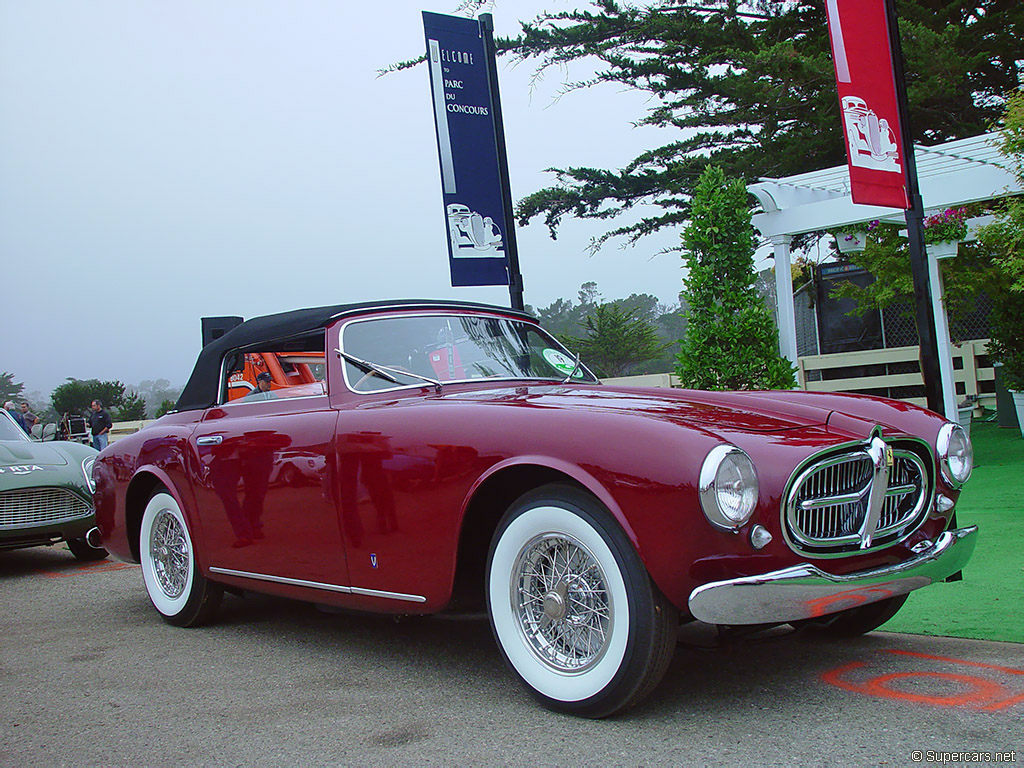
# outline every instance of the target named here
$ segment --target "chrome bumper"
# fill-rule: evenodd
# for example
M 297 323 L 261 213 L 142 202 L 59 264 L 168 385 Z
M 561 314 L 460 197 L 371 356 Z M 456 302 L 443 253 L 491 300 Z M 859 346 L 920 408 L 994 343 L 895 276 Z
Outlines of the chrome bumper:
M 822 616 L 906 593 L 944 579 L 960 570 L 969 559 L 975 547 L 977 526 L 943 532 L 933 544 L 910 560 L 897 564 L 845 575 L 829 574 L 808 563 L 760 575 L 709 583 L 694 589 L 687 600 L 690 611 L 698 620 L 713 624 L 736 625 L 783 623 Z

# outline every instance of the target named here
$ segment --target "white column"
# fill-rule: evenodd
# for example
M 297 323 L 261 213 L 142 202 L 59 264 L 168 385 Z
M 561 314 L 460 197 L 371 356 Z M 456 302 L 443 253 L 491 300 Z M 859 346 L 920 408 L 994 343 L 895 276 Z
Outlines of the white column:
M 935 320 L 937 348 L 939 363 L 941 384 L 945 409 L 945 417 L 954 423 L 958 423 L 957 399 L 953 374 L 953 368 L 948 319 L 945 304 L 945 292 L 938 259 L 930 247 L 926 246 L 929 280 L 931 285 L 932 307 Z
M 771 237 L 775 260 L 776 295 L 780 353 L 795 365 L 797 361 L 797 348 L 794 301 L 792 282 L 790 250 L 792 239 L 791 235 L 777 235 Z

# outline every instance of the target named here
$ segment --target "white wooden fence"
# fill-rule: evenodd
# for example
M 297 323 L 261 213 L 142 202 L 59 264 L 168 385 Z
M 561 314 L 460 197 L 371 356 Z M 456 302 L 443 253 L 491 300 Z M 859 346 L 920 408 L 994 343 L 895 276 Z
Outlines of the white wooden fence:
M 919 348 L 915 346 L 800 357 L 798 361 L 798 386 L 808 391 L 874 393 L 892 397 L 894 389 L 915 386 L 924 387 L 918 363 Z M 994 371 L 986 357 L 988 339 L 968 341 L 951 347 L 958 403 L 968 396 L 974 397 L 979 405 L 995 408 Z M 666 373 L 603 379 L 605 383 L 632 386 L 678 387 L 680 383 L 675 375 Z M 875 366 L 903 364 L 916 364 L 919 370 L 909 373 L 889 373 L 873 375 L 862 375 L 859 369 Z M 926 405 L 925 397 L 897 398 L 920 405 Z M 821 373 L 821 378 L 812 375 L 813 371 Z
M 799 387 L 810 391 L 835 392 L 874 392 L 886 395 L 891 388 L 923 386 L 923 379 L 920 372 L 873 375 L 859 375 L 854 371 L 844 376 L 844 369 L 904 363 L 918 364 L 919 347 L 914 346 L 801 357 L 798 361 Z M 958 403 L 970 395 L 979 404 L 991 408 L 995 407 L 994 385 L 985 383 L 994 381 L 994 371 L 986 357 L 988 339 L 968 341 L 951 347 Z M 926 405 L 925 397 L 898 398 L 920 405 Z M 809 374 L 814 371 L 822 372 L 822 380 L 809 381 Z

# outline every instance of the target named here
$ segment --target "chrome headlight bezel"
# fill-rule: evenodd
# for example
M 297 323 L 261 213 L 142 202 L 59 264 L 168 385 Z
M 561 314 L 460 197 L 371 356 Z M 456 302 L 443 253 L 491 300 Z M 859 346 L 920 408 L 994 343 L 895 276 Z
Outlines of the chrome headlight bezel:
M 942 475 L 948 484 L 955 489 L 961 488 L 970 477 L 973 470 L 973 448 L 969 437 L 964 429 L 959 425 L 948 421 L 939 431 L 936 448 Z M 956 466 L 957 462 L 963 462 L 963 467 L 957 470 Z
M 87 456 L 81 463 L 81 467 L 87 486 L 92 494 L 95 494 L 96 490 L 96 484 L 92 474 L 96 458 L 95 456 Z
M 749 521 L 757 505 L 759 493 L 759 483 L 755 466 L 749 456 L 738 447 L 728 444 L 717 445 L 710 451 L 702 464 L 699 481 L 699 496 L 703 513 L 711 525 L 725 531 L 736 532 Z M 730 512 L 727 505 L 722 504 L 722 492 L 729 490 L 735 493 L 735 486 L 728 490 L 721 476 L 723 470 L 739 472 L 739 482 L 743 484 L 739 505 Z

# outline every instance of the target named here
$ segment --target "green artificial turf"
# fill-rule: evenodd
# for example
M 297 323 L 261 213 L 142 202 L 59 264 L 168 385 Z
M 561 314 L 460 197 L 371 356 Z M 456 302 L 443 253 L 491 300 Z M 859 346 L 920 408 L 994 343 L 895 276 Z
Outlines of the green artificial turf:
M 1005 641 L 1024 643 L 1024 440 L 1019 429 L 1000 428 L 993 422 L 974 422 L 970 435 L 974 448 L 975 468 L 972 477 L 964 487 L 957 506 L 958 526 L 979 525 L 977 545 L 973 556 L 964 569 L 964 581 L 936 584 L 913 592 L 900 612 L 882 627 L 883 631 Z

